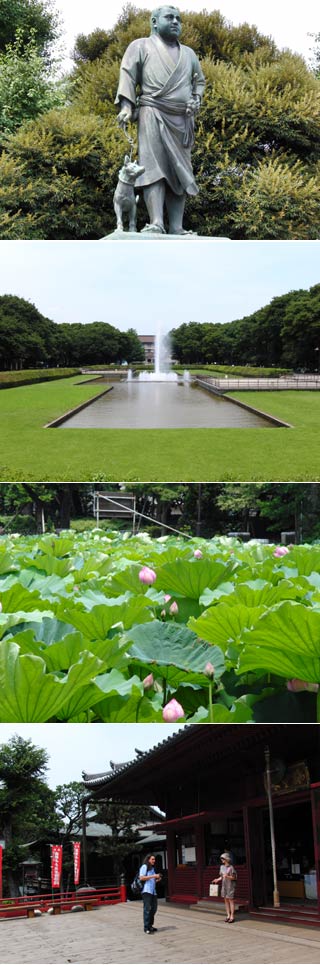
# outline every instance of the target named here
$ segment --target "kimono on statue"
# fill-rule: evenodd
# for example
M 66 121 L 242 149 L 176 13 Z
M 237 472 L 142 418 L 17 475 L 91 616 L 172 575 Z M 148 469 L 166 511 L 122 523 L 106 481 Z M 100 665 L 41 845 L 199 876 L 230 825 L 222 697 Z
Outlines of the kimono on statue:
M 139 163 L 145 167 L 145 173 L 136 181 L 137 187 L 145 187 L 164 179 L 175 195 L 196 195 L 198 190 L 193 174 L 191 160 L 191 150 L 194 140 L 194 115 L 186 111 L 188 102 L 194 97 L 202 97 L 205 81 L 198 58 L 191 48 L 177 43 L 178 55 L 174 58 L 169 46 L 155 33 L 149 37 L 136 40 L 129 45 L 122 61 L 119 86 L 115 104 L 119 103 L 123 97 L 137 106 L 136 92 L 138 84 L 140 88 L 138 119 L 139 149 Z

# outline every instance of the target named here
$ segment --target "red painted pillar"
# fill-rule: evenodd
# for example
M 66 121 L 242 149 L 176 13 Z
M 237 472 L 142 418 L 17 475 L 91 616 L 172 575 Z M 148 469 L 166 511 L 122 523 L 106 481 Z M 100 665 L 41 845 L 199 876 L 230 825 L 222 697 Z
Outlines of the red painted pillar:
M 126 902 L 127 898 L 127 890 L 125 882 L 124 876 L 121 876 L 120 891 L 120 901 L 122 902 Z
M 175 891 L 175 869 L 176 865 L 175 842 L 175 832 L 171 829 L 167 831 L 167 850 L 168 872 L 168 889 L 167 896 L 169 900 L 171 896 Z
M 195 828 L 196 856 L 197 878 L 197 897 L 201 899 L 204 895 L 204 883 L 203 876 L 204 878 L 205 857 L 204 834 L 204 828 L 203 824 L 198 824 Z

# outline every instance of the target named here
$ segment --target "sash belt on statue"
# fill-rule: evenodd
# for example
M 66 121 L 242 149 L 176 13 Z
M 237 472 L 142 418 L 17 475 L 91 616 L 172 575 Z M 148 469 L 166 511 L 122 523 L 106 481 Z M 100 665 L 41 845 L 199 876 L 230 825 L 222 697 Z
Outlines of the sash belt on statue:
M 154 98 L 144 94 L 139 96 L 139 107 L 144 106 L 150 107 L 164 114 L 171 114 L 177 116 L 184 116 L 185 124 L 183 142 L 183 146 L 187 148 L 191 147 L 194 141 L 194 130 L 195 126 L 193 113 L 187 114 L 185 102 L 175 102 L 175 103 L 159 98 Z

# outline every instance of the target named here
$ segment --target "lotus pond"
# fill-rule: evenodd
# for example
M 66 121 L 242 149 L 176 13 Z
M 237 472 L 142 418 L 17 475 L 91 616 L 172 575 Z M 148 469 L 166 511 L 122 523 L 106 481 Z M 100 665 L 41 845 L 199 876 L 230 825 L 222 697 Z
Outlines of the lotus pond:
M 0 538 L 0 722 L 159 722 L 164 721 L 233 723 L 271 721 L 315 721 L 320 718 L 318 687 L 320 680 L 320 545 L 296 545 L 288 550 L 254 542 L 242 544 L 231 538 L 188 539 L 181 536 L 155 539 L 144 533 L 135 536 L 97 529 L 81 535 L 70 530 L 58 536 Z

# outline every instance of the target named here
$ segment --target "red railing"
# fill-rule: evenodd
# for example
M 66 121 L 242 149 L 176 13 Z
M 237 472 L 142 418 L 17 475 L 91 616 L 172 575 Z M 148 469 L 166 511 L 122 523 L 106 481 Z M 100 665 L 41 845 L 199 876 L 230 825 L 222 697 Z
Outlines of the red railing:
M 73 905 L 85 904 L 89 905 L 90 903 L 96 907 L 109 904 L 114 904 L 126 901 L 126 885 L 122 885 L 106 888 L 89 889 L 86 891 L 57 892 L 37 895 L 25 895 L 13 898 L 4 898 L 0 899 L 0 918 L 7 918 L 26 917 L 36 910 L 46 914 L 50 908 L 54 911 L 67 911 L 71 909 Z

